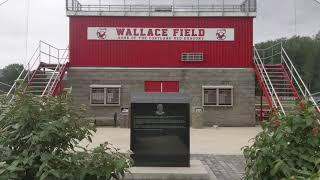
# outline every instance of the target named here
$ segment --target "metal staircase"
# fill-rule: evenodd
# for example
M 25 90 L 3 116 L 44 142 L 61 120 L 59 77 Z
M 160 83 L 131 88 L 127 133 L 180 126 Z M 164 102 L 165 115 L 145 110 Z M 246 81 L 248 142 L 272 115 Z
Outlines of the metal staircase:
M 320 112 L 320 110 L 316 102 L 312 96 L 297 70 L 293 64 L 290 58 L 283 47 L 282 42 L 271 47 L 264 49 L 259 49 L 254 48 L 254 66 L 256 74 L 264 95 L 269 106 L 271 110 L 275 110 L 281 115 L 295 114 L 297 105 L 303 100 L 307 100 L 312 102 L 316 109 Z M 261 115 L 261 109 L 256 113 Z
M 37 49 L 33 55 L 30 60 L 24 67 L 24 68 L 10 90 L 7 94 L 10 100 L 10 103 L 14 98 L 15 94 L 18 89 L 22 90 L 27 93 L 42 96 L 53 96 L 57 95 L 62 92 L 62 81 L 68 67 L 68 62 L 69 56 L 68 49 L 59 49 L 47 43 L 40 41 L 39 45 Z

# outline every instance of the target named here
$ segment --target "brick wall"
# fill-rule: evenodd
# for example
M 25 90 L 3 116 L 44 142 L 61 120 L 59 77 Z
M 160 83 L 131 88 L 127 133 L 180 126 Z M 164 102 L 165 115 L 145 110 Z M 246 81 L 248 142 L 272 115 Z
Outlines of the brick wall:
M 217 125 L 222 126 L 255 126 L 255 82 L 253 69 L 173 69 L 175 70 L 155 69 L 144 70 L 130 69 L 82 69 L 73 68 L 68 71 L 68 83 L 73 87 L 72 94 L 76 103 L 87 105 L 88 111 L 88 117 L 106 117 L 110 122 L 105 124 L 113 124 L 111 120 L 116 111 L 119 115 L 121 107 L 129 107 L 130 94 L 136 92 L 144 92 L 144 81 L 180 81 L 180 93 L 191 93 L 193 98 L 191 107 L 197 107 L 202 106 L 202 85 L 232 85 L 234 88 L 234 103 L 233 107 L 204 107 L 205 126 Z M 98 107 L 90 106 L 90 84 L 113 85 L 122 85 L 121 92 L 121 106 L 109 107 Z

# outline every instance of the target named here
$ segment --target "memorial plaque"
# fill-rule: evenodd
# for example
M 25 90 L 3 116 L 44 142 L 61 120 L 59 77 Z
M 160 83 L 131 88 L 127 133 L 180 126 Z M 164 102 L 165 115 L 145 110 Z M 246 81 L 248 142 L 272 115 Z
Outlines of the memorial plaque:
M 133 153 L 133 158 L 136 166 L 151 166 L 174 167 L 188 167 L 190 163 L 190 96 L 188 96 L 176 93 L 163 94 L 153 93 L 150 94 L 144 93 L 145 94 L 133 95 L 131 101 L 131 149 Z

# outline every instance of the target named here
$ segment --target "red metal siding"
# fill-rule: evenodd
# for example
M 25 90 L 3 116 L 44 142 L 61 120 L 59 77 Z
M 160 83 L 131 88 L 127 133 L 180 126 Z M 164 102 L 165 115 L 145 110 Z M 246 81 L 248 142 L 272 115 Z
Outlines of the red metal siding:
M 147 81 L 149 82 L 145 82 L 145 92 L 161 92 L 161 82 L 157 81 Z
M 211 67 L 240 68 L 253 67 L 252 63 L 253 29 L 253 18 L 251 17 L 164 17 L 85 17 L 77 16 L 75 17 L 70 17 L 70 55 L 71 67 L 174 67 L 207 68 Z M 229 42 L 203 42 L 151 41 L 87 41 L 87 27 L 109 27 L 156 27 L 181 28 L 185 27 L 196 28 L 235 28 L 235 41 Z M 203 62 L 181 62 L 181 52 L 203 52 L 205 59 Z
M 179 92 L 179 82 L 175 81 L 170 81 L 166 82 L 162 82 L 162 92 Z
M 179 82 L 177 81 L 149 81 L 145 82 L 145 92 L 179 92 Z

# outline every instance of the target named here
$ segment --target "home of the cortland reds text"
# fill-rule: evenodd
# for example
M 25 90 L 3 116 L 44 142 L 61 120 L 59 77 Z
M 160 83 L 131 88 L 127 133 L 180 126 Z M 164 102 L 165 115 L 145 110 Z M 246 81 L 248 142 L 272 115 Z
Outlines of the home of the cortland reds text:
M 234 28 L 143 28 L 121 27 L 88 27 L 88 40 L 134 40 L 157 41 L 235 41 L 235 35 Z

